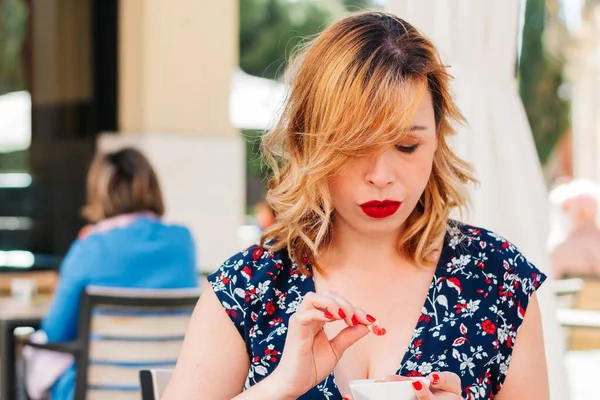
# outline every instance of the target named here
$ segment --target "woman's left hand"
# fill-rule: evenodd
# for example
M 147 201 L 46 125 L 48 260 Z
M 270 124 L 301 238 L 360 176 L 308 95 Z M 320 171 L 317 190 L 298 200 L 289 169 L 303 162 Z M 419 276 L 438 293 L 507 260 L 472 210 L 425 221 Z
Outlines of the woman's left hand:
M 413 385 L 417 399 L 420 400 L 457 400 L 462 399 L 461 394 L 462 390 L 460 377 L 456 374 L 449 372 L 436 372 L 429 375 L 429 379 L 430 383 L 429 387 L 418 381 L 414 381 Z
M 454 373 L 448 372 L 435 372 L 428 376 L 430 383 L 429 387 L 416 380 L 413 381 L 413 387 L 415 391 L 415 395 L 418 400 L 462 400 L 461 393 L 462 391 L 460 377 Z M 385 381 L 399 381 L 410 380 L 407 377 L 395 375 L 387 376 Z M 352 396 L 345 396 L 343 399 L 352 400 Z

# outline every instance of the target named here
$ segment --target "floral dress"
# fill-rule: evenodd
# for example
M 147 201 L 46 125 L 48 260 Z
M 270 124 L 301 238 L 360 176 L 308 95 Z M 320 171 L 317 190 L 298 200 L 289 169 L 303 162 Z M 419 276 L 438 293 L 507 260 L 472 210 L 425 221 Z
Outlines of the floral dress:
M 449 371 L 460 375 L 462 384 L 462 396 L 466 399 L 490 399 L 499 392 L 506 377 L 514 344 L 531 296 L 546 278 L 510 243 L 503 238 L 489 231 L 451 221 L 448 226 L 441 255 L 416 327 L 396 374 L 407 376 L 424 376 L 436 371 Z M 305 294 L 316 289 L 312 277 L 301 272 L 288 256 L 287 251 L 272 252 L 253 246 L 229 259 L 213 274 L 209 276 L 209 280 L 224 309 L 245 341 L 250 364 L 245 387 L 248 388 L 262 380 L 275 370 L 283 352 L 290 317 L 297 309 Z M 343 399 L 332 375 L 303 395 L 299 399 Z

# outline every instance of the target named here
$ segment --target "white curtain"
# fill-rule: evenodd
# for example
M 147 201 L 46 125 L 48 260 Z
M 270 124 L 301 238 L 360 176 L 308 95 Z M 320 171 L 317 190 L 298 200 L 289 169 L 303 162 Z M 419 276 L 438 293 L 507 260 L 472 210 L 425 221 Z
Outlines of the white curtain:
M 450 65 L 454 77 L 453 90 L 458 104 L 468 120 L 468 126 L 460 127 L 452 145 L 457 154 L 473 165 L 481 185 L 472 189 L 472 207 L 467 216 L 466 222 L 493 230 L 515 243 L 526 257 L 549 277 L 537 294 L 542 308 L 552 399 L 567 399 L 563 366 L 564 344 L 561 331 L 555 319 L 555 303 L 550 260 L 545 246 L 549 230 L 549 208 L 547 192 L 528 121 L 518 93 L 515 77 L 520 0 L 388 0 L 388 10 L 416 26 L 438 46 L 444 62 Z

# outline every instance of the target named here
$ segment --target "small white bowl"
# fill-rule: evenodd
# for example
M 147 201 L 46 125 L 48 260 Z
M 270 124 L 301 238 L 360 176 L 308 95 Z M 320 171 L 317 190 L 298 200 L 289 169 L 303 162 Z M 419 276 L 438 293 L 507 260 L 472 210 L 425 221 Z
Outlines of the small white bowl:
M 414 389 L 412 385 L 413 381 L 418 380 L 422 382 L 424 386 L 429 386 L 429 379 L 425 378 L 410 378 L 410 380 L 403 381 L 381 382 L 381 380 L 371 379 L 354 380 L 349 382 L 350 390 L 354 400 L 415 400 L 417 399 L 414 393 Z

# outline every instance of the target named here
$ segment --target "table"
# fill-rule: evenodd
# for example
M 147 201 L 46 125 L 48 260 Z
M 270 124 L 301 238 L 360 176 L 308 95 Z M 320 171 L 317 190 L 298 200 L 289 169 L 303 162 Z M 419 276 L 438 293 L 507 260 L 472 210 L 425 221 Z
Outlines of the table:
M 27 326 L 37 329 L 48 308 L 50 300 L 49 296 L 36 296 L 32 301 L 25 303 L 16 300 L 9 297 L 0 297 L 0 400 L 13 400 L 17 398 L 16 375 L 15 362 L 16 364 L 15 341 L 13 332 L 16 327 Z

